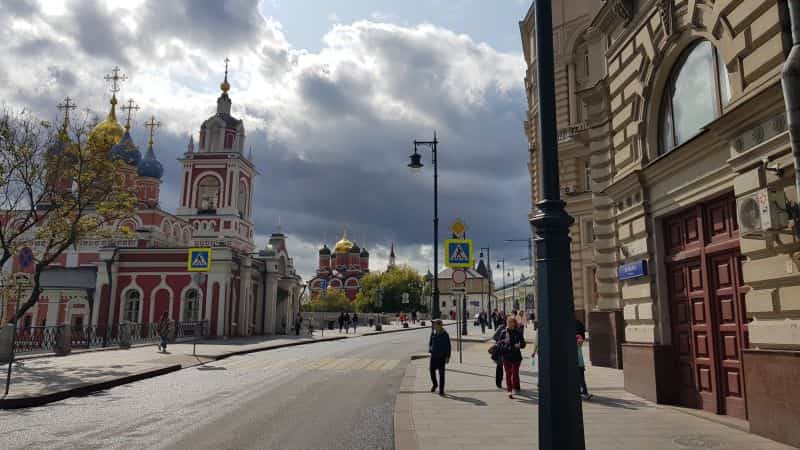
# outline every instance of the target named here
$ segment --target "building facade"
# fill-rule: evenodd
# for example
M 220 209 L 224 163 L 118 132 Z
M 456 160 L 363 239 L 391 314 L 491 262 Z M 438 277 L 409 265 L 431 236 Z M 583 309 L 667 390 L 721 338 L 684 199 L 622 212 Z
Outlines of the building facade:
M 354 300 L 361 289 L 360 279 L 369 272 L 369 252 L 348 239 L 346 231 L 342 237 L 335 245 L 332 252 L 325 244 L 319 251 L 318 269 L 315 277 L 309 281 L 311 296 L 312 300 L 323 294 L 326 290 L 331 289 L 343 292 L 349 300 Z M 392 257 L 390 265 L 394 262 L 392 246 Z
M 110 157 L 123 160 L 126 180 L 138 193 L 138 205 L 133 214 L 113 226 L 109 237 L 82 240 L 64 252 L 42 275 L 44 291 L 37 305 L 30 309 L 23 320 L 23 326 L 61 325 L 96 326 L 96 334 L 112 332 L 122 323 L 154 324 L 165 311 L 172 320 L 183 322 L 204 321 L 211 336 L 242 336 L 278 333 L 290 329 L 299 309 L 302 284 L 286 247 L 286 236 L 280 233 L 272 234 L 265 248 L 255 254 L 252 200 L 256 170 L 251 158 L 243 155 L 245 136 L 243 122 L 231 116 L 227 70 L 215 114 L 200 127 L 200 148 L 195 152 L 192 137 L 181 161 L 183 168 L 180 207 L 175 215 L 158 206 L 163 167 L 156 157 L 153 135 L 158 123 L 150 119 L 150 140 L 143 156 L 130 136 L 130 117 L 124 129 L 116 119 L 116 88 L 112 96 L 110 113 L 90 132 L 89 139 L 106 143 Z M 189 271 L 189 249 L 194 247 L 211 248 L 210 271 L 203 273 Z M 28 243 L 35 253 L 40 249 L 33 230 Z M 6 303 L 6 318 L 15 312 L 16 300 Z M 10 272 L 25 271 L 16 259 Z
M 576 220 L 570 229 L 572 284 L 576 318 L 582 321 L 592 333 L 591 360 L 594 365 L 622 368 L 621 345 L 624 339 L 619 287 L 616 278 L 618 260 L 611 224 L 614 216 L 610 199 L 603 191 L 610 181 L 606 160 L 608 151 L 608 107 L 603 107 L 604 97 L 606 39 L 596 28 L 590 26 L 593 18 L 604 3 L 600 0 L 559 0 L 553 4 L 554 77 L 555 75 L 560 185 L 567 212 Z M 524 128 L 529 144 L 529 169 L 531 180 L 531 218 L 540 198 L 538 150 L 538 105 L 537 92 L 534 12 L 533 5 L 520 23 L 523 51 L 527 67 L 525 81 L 528 110 Z
M 466 311 L 469 319 L 482 311 L 488 312 L 497 307 L 492 285 L 485 273 L 485 266 L 479 271 L 480 267 L 463 269 L 466 273 L 466 282 L 461 285 L 457 285 L 452 281 L 453 269 L 445 269 L 438 274 L 440 311 L 443 317 L 455 317 L 461 306 L 457 303 L 461 300 L 462 295 L 466 296 L 467 304 Z M 464 293 L 460 291 L 456 292 L 457 289 L 464 289 Z
M 794 185 L 794 168 L 780 75 L 791 45 L 788 3 L 777 0 L 615 0 L 604 2 L 583 33 L 598 40 L 605 59 L 595 85 L 583 95 L 589 118 L 592 190 L 598 194 L 594 203 L 595 251 L 600 307 L 623 309 L 624 339 L 622 346 L 626 389 L 650 400 L 696 408 L 747 420 L 750 431 L 800 447 L 800 400 L 795 387 L 800 370 L 800 241 L 786 213 L 787 203 L 799 200 Z M 614 262 L 607 272 L 598 265 L 602 262 Z

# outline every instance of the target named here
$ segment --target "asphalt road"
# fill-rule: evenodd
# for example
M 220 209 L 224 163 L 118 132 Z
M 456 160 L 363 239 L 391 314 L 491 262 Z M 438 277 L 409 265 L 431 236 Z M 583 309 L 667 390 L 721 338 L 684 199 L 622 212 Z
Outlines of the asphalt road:
M 82 398 L 74 398 L 37 408 L 0 412 L 0 449 L 85 448 L 251 449 L 321 450 L 326 449 L 394 449 L 393 426 L 394 400 L 410 355 L 426 351 L 428 330 L 412 331 L 313 344 L 239 356 L 123 386 Z

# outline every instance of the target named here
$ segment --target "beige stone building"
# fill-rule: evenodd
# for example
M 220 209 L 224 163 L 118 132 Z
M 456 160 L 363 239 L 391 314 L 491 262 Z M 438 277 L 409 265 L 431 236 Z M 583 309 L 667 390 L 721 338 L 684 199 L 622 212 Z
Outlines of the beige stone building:
M 587 325 L 592 337 L 591 358 L 593 364 L 621 368 L 622 316 L 619 287 L 616 278 L 618 262 L 612 227 L 613 213 L 611 201 L 603 191 L 609 185 L 608 144 L 609 114 L 605 90 L 607 38 L 590 23 L 603 4 L 602 0 L 559 0 L 553 4 L 554 52 L 560 181 L 567 212 L 576 220 L 570 230 L 573 290 L 576 317 Z M 534 13 L 533 5 L 520 25 L 524 54 L 527 65 L 525 83 L 528 100 L 528 111 L 525 130 L 530 146 L 529 170 L 531 175 L 532 215 L 539 200 L 537 136 L 538 116 L 535 71 L 536 67 Z
M 627 390 L 654 401 L 696 408 L 749 421 L 750 431 L 800 447 L 800 284 L 800 243 L 785 212 L 787 200 L 798 201 L 780 75 L 791 44 L 786 2 L 769 0 L 608 0 L 604 2 L 554 1 L 556 69 L 562 185 L 571 188 L 580 175 L 580 165 L 568 161 L 586 155 L 562 138 L 570 133 L 588 146 L 594 239 L 593 251 L 598 293 L 595 307 L 600 310 L 623 309 L 625 339 L 621 349 Z M 569 41 L 588 43 L 589 82 L 583 85 L 572 86 L 563 54 L 579 47 Z M 572 240 L 582 238 L 580 195 L 566 195 L 569 212 L 577 217 Z M 587 288 L 579 288 L 580 272 L 588 265 L 581 253 L 573 265 L 576 301 Z M 535 96 L 529 91 L 532 113 L 525 128 L 531 142 L 535 144 Z M 534 62 L 529 38 L 531 18 L 522 22 L 526 60 Z M 563 17 L 564 10 L 592 16 L 580 27 L 567 32 L 575 16 Z M 564 104 L 570 104 L 573 88 L 583 116 L 564 112 Z M 564 132 L 573 117 L 582 117 L 586 124 Z M 533 90 L 532 68 L 526 85 Z

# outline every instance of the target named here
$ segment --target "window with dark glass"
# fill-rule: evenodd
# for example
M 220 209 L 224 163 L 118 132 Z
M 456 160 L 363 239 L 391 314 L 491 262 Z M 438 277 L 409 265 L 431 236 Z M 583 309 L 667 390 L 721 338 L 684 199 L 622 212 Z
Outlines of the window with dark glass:
M 709 41 L 701 40 L 694 44 L 685 51 L 674 68 L 666 87 L 661 104 L 659 130 L 659 155 L 666 153 L 700 133 L 703 127 L 721 115 L 723 107 L 727 105 L 730 99 L 730 86 L 725 65 L 717 50 Z

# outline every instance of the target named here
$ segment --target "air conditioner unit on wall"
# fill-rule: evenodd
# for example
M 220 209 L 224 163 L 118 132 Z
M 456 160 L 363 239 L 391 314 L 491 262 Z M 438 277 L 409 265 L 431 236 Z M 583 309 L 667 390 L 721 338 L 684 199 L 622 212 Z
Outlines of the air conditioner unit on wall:
M 788 224 L 788 215 L 786 211 L 786 197 L 783 190 L 773 190 L 765 188 L 737 199 L 737 218 L 740 234 L 744 237 L 762 237 L 768 231 L 780 230 Z

